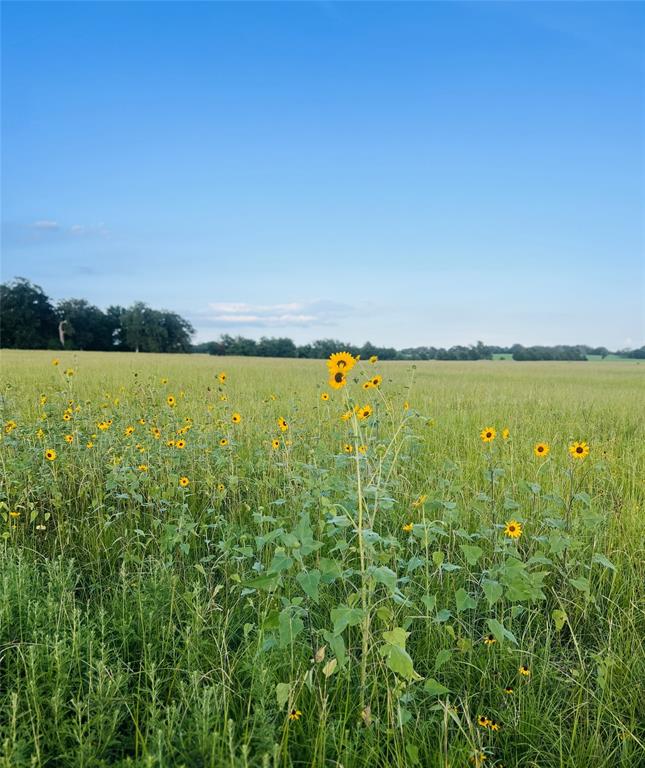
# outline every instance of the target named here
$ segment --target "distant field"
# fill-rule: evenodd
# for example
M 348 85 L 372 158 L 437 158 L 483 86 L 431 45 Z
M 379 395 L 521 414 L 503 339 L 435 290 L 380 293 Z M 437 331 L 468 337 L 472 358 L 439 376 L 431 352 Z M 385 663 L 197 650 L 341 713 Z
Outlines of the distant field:
M 611 354 L 603 358 L 599 355 L 587 355 L 587 360 L 591 362 L 619 362 L 638 363 L 642 361 L 636 359 L 621 357 L 615 354 Z M 499 353 L 493 355 L 493 360 L 512 360 L 512 354 Z
M 325 361 L 101 353 L 53 353 L 2 352 L 2 450 L 0 614 L 0 766 L 383 766 L 488 766 L 630 768 L 645 765 L 642 706 L 644 678 L 645 367 L 607 359 L 587 364 L 490 361 L 356 364 L 340 390 L 330 389 Z

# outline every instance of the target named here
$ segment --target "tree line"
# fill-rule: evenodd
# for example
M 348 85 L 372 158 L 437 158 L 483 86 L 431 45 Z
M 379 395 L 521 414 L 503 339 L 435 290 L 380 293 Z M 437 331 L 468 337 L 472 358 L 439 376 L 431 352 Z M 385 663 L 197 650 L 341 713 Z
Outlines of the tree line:
M 159 352 L 202 353 L 221 355 L 323 359 L 341 348 L 366 360 L 375 355 L 382 360 L 473 360 L 492 359 L 496 355 L 506 355 L 517 361 L 558 360 L 585 361 L 590 354 L 604 358 L 612 354 L 606 347 L 591 347 L 586 345 L 524 346 L 517 344 L 508 347 L 487 345 L 481 341 L 469 346 L 457 345 L 450 348 L 423 346 L 400 349 L 376 346 L 369 342 L 359 346 L 334 339 L 324 339 L 298 346 L 288 337 L 263 337 L 258 340 L 223 333 L 218 340 L 192 345 L 191 340 L 195 331 L 190 322 L 175 312 L 150 308 L 143 301 L 126 308 L 118 305 L 110 306 L 104 311 L 83 299 L 69 299 L 53 303 L 40 287 L 23 278 L 17 278 L 0 286 L 0 345 L 5 348 Z M 645 359 L 645 347 L 636 350 L 613 353 L 622 357 Z

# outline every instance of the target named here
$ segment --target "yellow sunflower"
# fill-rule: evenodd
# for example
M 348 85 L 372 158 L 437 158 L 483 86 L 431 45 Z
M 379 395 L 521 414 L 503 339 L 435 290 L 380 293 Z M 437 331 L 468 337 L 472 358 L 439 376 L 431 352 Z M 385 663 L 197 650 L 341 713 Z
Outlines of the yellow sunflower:
M 369 363 L 374 364 L 378 361 L 378 356 L 376 355 L 372 355 L 369 359 Z
M 327 362 L 327 366 L 332 374 L 338 371 L 347 373 L 350 370 L 356 365 L 357 359 L 353 357 L 350 353 L 344 351 L 331 354 Z
M 329 395 L 327 392 L 323 392 L 321 395 L 321 400 L 325 402 L 327 402 L 329 399 Z
M 507 441 L 510 437 L 510 432 L 509 428 L 504 428 L 502 431 L 502 436 L 503 440 Z
M 227 438 L 223 437 L 219 440 L 219 443 L 220 447 L 224 447 L 228 446 L 229 442 L 229 441 Z
M 362 387 L 363 389 L 367 390 L 373 388 L 374 386 L 371 380 L 367 380 L 363 382 Z
M 511 520 L 506 523 L 504 530 L 504 534 L 508 537 L 514 539 L 518 539 L 522 534 L 522 524 L 514 520 Z
M 382 381 L 382 376 L 378 375 L 374 376 L 371 380 L 372 386 L 377 388 L 381 385 Z
M 358 410 L 357 415 L 359 420 L 364 420 L 370 417 L 373 412 L 372 408 L 368 403 Z
M 412 532 L 414 527 L 414 525 L 412 522 L 408 522 L 402 526 L 402 530 L 407 533 Z
M 172 395 L 168 395 L 166 399 L 168 406 L 173 407 L 176 405 L 176 400 L 174 396 Z
M 348 443 L 344 445 L 343 449 L 345 453 L 349 454 L 353 453 L 354 448 L 354 446 Z
M 227 379 L 227 374 L 224 372 L 220 372 L 217 377 L 219 381 L 221 384 L 225 384 Z
M 233 424 L 238 424 L 240 423 L 242 418 L 240 414 L 238 412 L 234 412 L 231 417 L 231 420 Z
M 582 441 L 583 442 L 574 442 L 570 445 L 568 450 L 572 457 L 581 460 L 585 458 L 589 454 L 590 448 L 586 442 Z
M 280 441 L 277 439 L 273 439 L 271 442 L 271 446 L 273 450 L 277 450 L 280 446 Z
M 496 435 L 496 430 L 492 427 L 488 427 L 483 430 L 480 434 L 481 440 L 485 443 L 490 443 L 495 439 Z
M 288 424 L 286 420 L 282 417 L 279 417 L 277 421 L 278 426 L 282 432 L 284 432 L 288 431 Z
M 346 385 L 347 381 L 346 374 L 341 370 L 337 370 L 332 373 L 329 379 L 329 386 L 333 389 L 339 390 Z
M 299 720 L 302 715 L 302 713 L 299 709 L 292 708 L 289 713 L 288 717 L 290 721 L 295 721 Z
M 180 487 L 184 488 L 188 486 L 190 482 L 189 478 L 185 476 L 181 476 L 179 480 L 179 483 Z
M 73 443 L 74 437 L 72 434 L 66 434 L 64 440 L 69 444 Z
M 55 450 L 53 449 L 47 449 L 44 454 L 46 459 L 49 461 L 53 461 L 57 458 L 57 454 Z
M 539 457 L 545 457 L 549 454 L 550 449 L 549 445 L 545 443 L 539 443 L 534 446 L 534 454 Z

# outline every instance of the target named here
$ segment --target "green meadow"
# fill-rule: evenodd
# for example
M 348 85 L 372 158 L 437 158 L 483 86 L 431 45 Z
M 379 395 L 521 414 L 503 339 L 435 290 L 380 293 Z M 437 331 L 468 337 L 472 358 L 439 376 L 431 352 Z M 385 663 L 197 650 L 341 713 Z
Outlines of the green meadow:
M 330 388 L 327 362 L 177 355 L 86 353 L 56 353 L 8 351 L 2 353 L 2 486 L 0 500 L 0 767 L 53 766 L 420 767 L 636 768 L 645 764 L 644 693 L 645 365 L 618 362 L 550 363 L 487 362 L 356 363 L 339 389 Z

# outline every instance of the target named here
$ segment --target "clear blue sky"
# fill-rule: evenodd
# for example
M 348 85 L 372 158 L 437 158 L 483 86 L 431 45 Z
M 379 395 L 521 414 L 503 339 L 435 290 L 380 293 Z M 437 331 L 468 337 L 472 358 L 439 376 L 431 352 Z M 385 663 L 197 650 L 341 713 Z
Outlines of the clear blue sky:
M 590 343 L 618 347 L 644 343 L 644 59 L 640 47 L 645 29 L 645 5 L 637 3 L 152 3 L 2 3 L 3 280 L 22 275 L 40 284 L 54 298 L 85 297 L 102 307 L 140 300 L 186 314 L 206 341 L 224 332 L 251 335 L 290 335 L 299 342 L 324 337 L 397 346 L 466 343 Z

